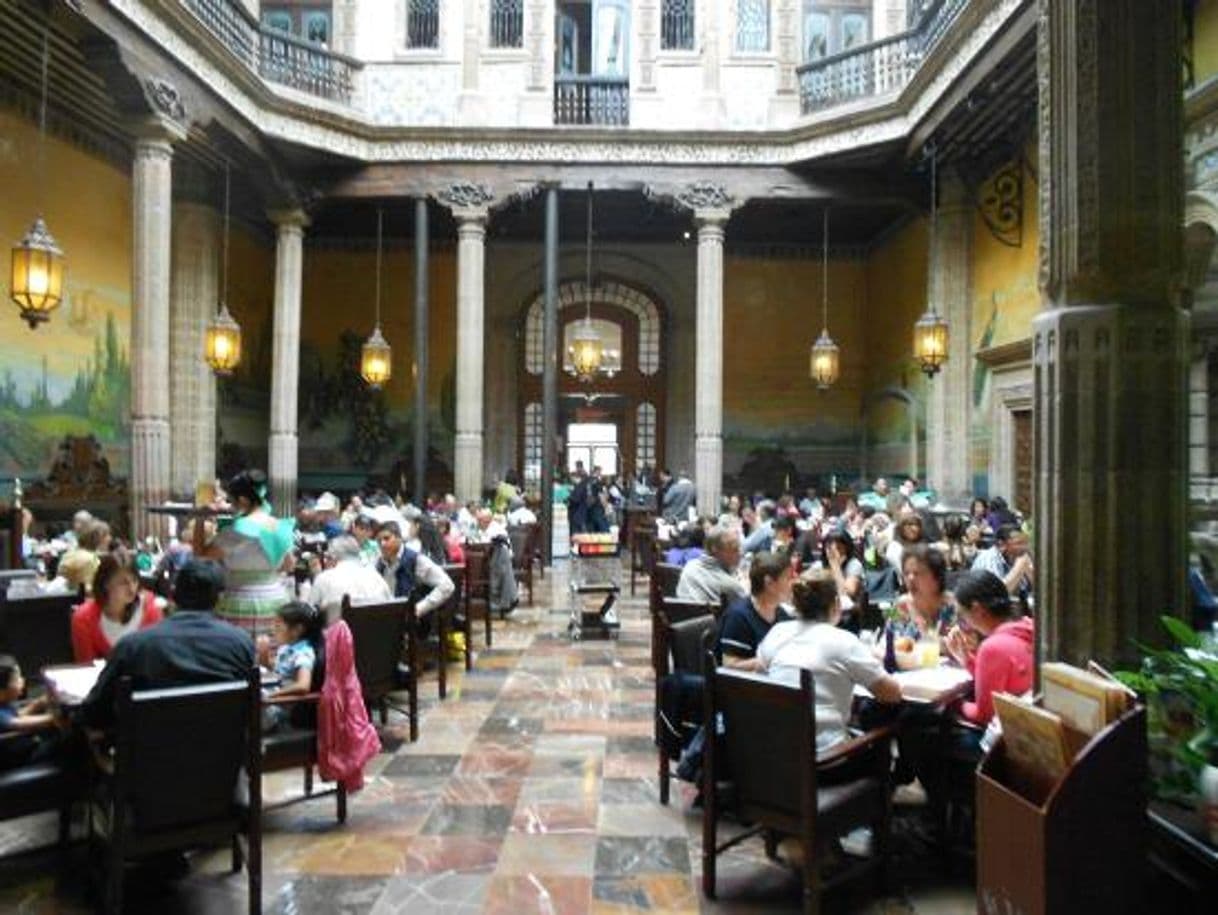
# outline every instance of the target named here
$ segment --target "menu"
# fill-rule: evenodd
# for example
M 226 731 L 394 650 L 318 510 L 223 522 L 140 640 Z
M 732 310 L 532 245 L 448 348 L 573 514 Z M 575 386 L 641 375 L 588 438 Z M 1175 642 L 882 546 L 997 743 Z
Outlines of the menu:
M 46 668 L 43 672 L 43 677 L 50 690 L 62 705 L 75 705 L 81 703 L 92 689 L 105 665 L 102 659 L 88 665 L 68 665 Z

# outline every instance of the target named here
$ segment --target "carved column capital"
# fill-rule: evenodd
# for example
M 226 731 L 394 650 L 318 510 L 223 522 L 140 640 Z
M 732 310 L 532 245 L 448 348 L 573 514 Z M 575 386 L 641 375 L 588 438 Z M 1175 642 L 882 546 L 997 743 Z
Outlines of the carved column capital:
M 434 196 L 438 201 L 451 210 L 455 219 L 460 223 L 485 223 L 489 217 L 489 207 L 495 199 L 495 194 L 487 185 L 475 182 L 455 182 L 436 192 Z

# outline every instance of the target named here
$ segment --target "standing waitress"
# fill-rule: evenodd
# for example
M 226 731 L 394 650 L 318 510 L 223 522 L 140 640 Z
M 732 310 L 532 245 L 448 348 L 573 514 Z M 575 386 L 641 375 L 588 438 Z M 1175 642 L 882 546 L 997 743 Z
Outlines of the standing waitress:
M 277 610 L 291 599 L 283 574 L 293 561 L 294 519 L 274 517 L 267 499 L 267 478 L 262 470 L 246 470 L 237 474 L 227 483 L 227 493 L 236 515 L 235 519 L 216 536 L 211 545 L 225 568 L 226 584 L 216 609 L 217 616 L 246 630 L 253 636 L 270 633 Z

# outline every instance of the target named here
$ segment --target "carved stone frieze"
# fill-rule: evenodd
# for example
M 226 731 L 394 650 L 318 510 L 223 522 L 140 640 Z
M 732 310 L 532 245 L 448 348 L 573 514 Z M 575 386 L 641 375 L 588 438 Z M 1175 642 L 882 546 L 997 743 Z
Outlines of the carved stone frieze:
M 455 209 L 476 209 L 488 206 L 494 199 L 495 195 L 486 185 L 470 182 L 455 182 L 437 193 L 437 198 L 446 205 Z
M 186 110 L 176 86 L 168 81 L 155 77 L 145 78 L 144 85 L 145 95 L 151 107 L 157 113 L 178 122 L 186 121 Z
M 694 211 L 709 209 L 723 209 L 730 208 L 733 203 L 733 198 L 724 186 L 707 181 L 700 181 L 689 184 L 677 192 L 676 199 L 683 206 Z

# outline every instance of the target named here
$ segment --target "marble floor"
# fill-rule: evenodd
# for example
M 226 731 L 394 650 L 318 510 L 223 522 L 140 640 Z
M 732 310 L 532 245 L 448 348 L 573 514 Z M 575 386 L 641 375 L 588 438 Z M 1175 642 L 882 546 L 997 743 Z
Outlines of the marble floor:
M 744 843 L 720 859 L 718 900 L 711 902 L 700 894 L 700 821 L 689 786 L 677 783 L 669 806 L 659 805 L 652 735 L 653 694 L 644 585 L 621 605 L 622 631 L 617 641 L 572 642 L 565 634 L 566 572 L 562 563 L 537 586 L 536 607 L 519 609 L 511 621 L 496 624 L 493 649 L 480 651 L 472 672 L 451 665 L 447 701 L 437 699 L 434 674 L 423 683 L 420 740 L 406 743 L 406 720 L 395 716 L 383 732 L 385 751 L 371 764 L 365 789 L 352 798 L 347 826 L 336 825 L 333 798 L 317 798 L 268 814 L 265 819 L 264 911 L 295 915 L 314 913 L 494 913 L 562 915 L 566 914 L 799 912 L 799 881 L 789 869 L 766 859 L 759 840 Z M 65 856 L 20 850 L 48 842 L 53 835 L 53 816 L 0 823 L 0 913 L 70 913 L 91 911 L 83 847 L 76 846 Z M 909 827 L 918 811 L 906 810 L 898 816 L 892 891 L 865 886 L 824 900 L 829 912 L 948 914 L 976 911 L 970 875 L 946 874 Z M 174 880 L 136 870 L 129 873 L 127 909 L 132 912 L 225 913 L 244 910 L 245 877 L 227 873 L 227 852 L 193 854 L 189 874 Z M 284 799 L 302 790 L 297 772 L 266 777 L 266 794 Z

